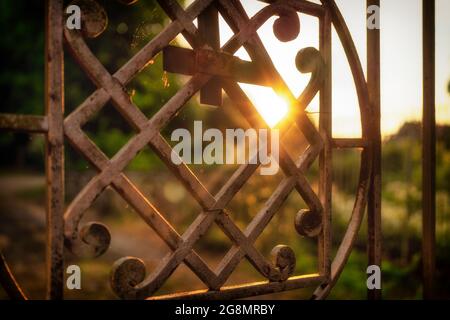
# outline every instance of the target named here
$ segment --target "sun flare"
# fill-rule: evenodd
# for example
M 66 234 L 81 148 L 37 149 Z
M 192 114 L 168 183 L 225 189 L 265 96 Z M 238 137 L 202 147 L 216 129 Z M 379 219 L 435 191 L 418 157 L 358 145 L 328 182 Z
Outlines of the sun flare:
M 275 93 L 271 88 L 239 83 L 241 87 L 255 106 L 259 113 L 268 125 L 272 128 L 276 126 L 281 120 L 287 116 L 289 109 L 289 105 L 287 100 L 280 96 Z

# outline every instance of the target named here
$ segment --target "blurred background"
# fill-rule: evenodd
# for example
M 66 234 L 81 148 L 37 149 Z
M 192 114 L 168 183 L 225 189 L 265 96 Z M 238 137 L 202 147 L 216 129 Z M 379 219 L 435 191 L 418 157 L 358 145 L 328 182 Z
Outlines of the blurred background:
M 383 296 L 387 299 L 421 299 L 421 129 L 420 125 L 421 111 L 421 13 L 420 0 L 382 1 L 381 21 L 382 57 L 383 200 L 382 205 L 383 237 Z M 0 132 L 0 246 L 25 292 L 32 298 L 43 298 L 45 294 L 45 209 L 44 136 L 17 133 Z M 1 112 L 42 115 L 44 111 L 44 1 L 8 1 L 0 2 L 0 25 L 3 31 L 0 46 L 4 62 L 0 70 Z M 66 251 L 66 265 L 78 264 L 82 271 L 82 290 L 66 290 L 65 297 L 71 299 L 96 299 L 115 298 L 109 284 L 109 274 L 113 262 L 124 256 L 135 256 L 144 260 L 150 272 L 169 250 L 163 241 L 113 189 L 106 189 L 87 212 L 83 221 L 101 221 L 111 229 L 112 243 L 106 254 L 96 259 L 77 257 Z M 440 298 L 450 298 L 450 132 L 450 18 L 450 3 L 445 0 L 437 0 L 437 73 L 436 77 L 437 129 L 437 293 Z M 113 73 L 167 25 L 170 21 L 155 2 L 145 1 L 126 7 L 115 1 L 101 0 L 109 18 L 108 28 L 100 37 L 86 41 L 109 72 Z M 184 233 L 201 208 L 152 151 L 146 147 L 125 169 L 127 175 L 180 233 Z M 296 274 L 307 274 L 317 271 L 317 244 L 314 240 L 299 238 L 294 228 L 295 213 L 306 206 L 298 193 L 294 191 L 254 245 L 267 257 L 276 244 L 288 244 L 297 254 Z M 333 38 L 333 133 L 335 137 L 359 137 L 361 130 L 356 94 L 348 65 L 335 32 Z M 308 81 L 308 76 L 299 74 L 294 67 L 294 58 L 298 50 L 307 46 L 318 47 L 318 22 L 313 18 L 300 14 L 302 26 L 299 38 L 287 44 L 280 43 L 271 32 L 273 18 L 258 31 L 277 68 L 296 96 L 300 93 Z M 337 248 L 344 233 L 352 209 L 359 171 L 360 150 L 336 150 L 333 154 L 333 247 Z M 134 102 L 149 118 L 190 78 L 166 73 L 162 69 L 162 59 L 160 55 L 126 87 Z M 248 128 L 247 124 L 225 95 L 222 108 L 200 105 L 196 95 L 161 133 L 169 143 L 173 129 L 186 128 L 192 132 L 194 120 L 202 120 L 204 128 Z M 108 157 L 112 157 L 136 132 L 109 103 L 82 128 Z M 273 176 L 254 175 L 227 207 L 238 226 L 243 230 L 284 177 L 281 171 Z M 341 299 L 366 299 L 366 225 L 364 221 L 353 253 L 330 298 Z M 65 61 L 65 114 L 69 114 L 96 89 L 67 51 Z M 66 204 L 70 202 L 97 172 L 81 155 L 66 143 Z M 363 65 L 365 65 L 365 1 L 339 0 L 338 4 L 352 32 Z M 231 241 L 215 225 L 194 248 L 212 267 L 216 266 L 231 246 Z M 233 165 L 216 166 L 188 165 L 211 192 L 215 193 L 238 167 Z M 157 294 L 204 288 L 201 281 L 186 267 L 180 266 Z M 273 101 L 266 89 L 242 86 L 262 114 L 269 109 L 269 116 L 283 116 L 279 109 L 263 101 Z M 227 283 L 232 284 L 264 280 L 247 261 L 242 261 Z M 294 127 L 286 137 L 290 155 L 297 158 L 307 146 L 301 131 Z M 291 299 L 306 298 L 312 294 L 312 288 L 269 295 L 261 298 Z M 245 8 L 251 16 L 265 5 L 257 1 L 242 0 Z M 318 169 L 316 163 L 308 173 L 308 178 L 317 192 Z M 318 98 L 306 109 L 316 124 L 318 117 Z M 222 19 L 220 23 L 222 44 L 233 34 Z M 174 45 L 190 47 L 180 35 L 173 41 Z M 243 59 L 248 58 L 244 49 L 236 54 Z M 0 299 L 6 299 L 6 293 L 0 287 Z

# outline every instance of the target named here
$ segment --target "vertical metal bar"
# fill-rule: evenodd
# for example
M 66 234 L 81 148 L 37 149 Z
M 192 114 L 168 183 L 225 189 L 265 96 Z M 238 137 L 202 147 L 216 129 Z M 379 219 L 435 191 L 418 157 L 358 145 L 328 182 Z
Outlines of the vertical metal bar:
M 381 120 L 380 107 L 380 32 L 379 28 L 371 29 L 367 28 L 367 81 L 373 120 L 372 142 L 373 144 L 373 167 L 371 181 L 368 198 L 368 265 L 378 265 L 381 269 L 382 258 L 381 241 L 381 183 L 381 135 L 380 122 Z M 368 299 L 374 300 L 381 299 L 381 290 L 376 289 L 374 290 L 368 290 Z M 380 9 L 380 0 L 367 0 L 367 10 L 371 6 L 378 6 Z
M 219 27 L 218 10 L 213 6 L 215 5 L 211 5 L 203 11 L 198 17 L 198 28 L 200 35 L 205 41 L 208 44 L 215 50 L 220 50 L 220 34 Z M 222 102 L 222 87 L 219 78 L 214 78 L 209 81 L 207 85 L 203 86 L 200 91 L 200 102 L 203 104 L 208 104 L 216 106 L 221 106 Z
M 47 299 L 60 299 L 63 295 L 63 239 L 64 183 L 64 156 L 63 133 L 63 115 L 64 111 L 63 96 L 63 0 L 47 0 L 46 26 L 46 112 L 48 119 L 48 129 L 46 145 L 47 203 Z
M 322 203 L 323 209 L 323 227 L 322 232 L 319 238 L 319 267 L 322 274 L 330 278 L 331 270 L 331 260 L 330 256 L 331 248 L 331 214 L 332 206 L 331 202 L 332 196 L 332 106 L 332 73 L 331 36 L 332 32 L 331 23 L 331 17 L 328 9 L 324 16 L 320 21 L 320 50 L 326 65 L 326 74 L 323 86 L 320 92 L 320 113 L 319 130 L 325 141 L 324 148 L 319 157 L 319 197 Z
M 429 299 L 433 297 L 434 274 L 435 264 L 435 181 L 436 169 L 435 122 L 435 0 L 423 0 L 423 107 L 422 140 L 422 204 L 423 208 L 422 217 L 422 230 L 423 234 L 422 239 L 423 277 L 423 294 L 425 299 Z

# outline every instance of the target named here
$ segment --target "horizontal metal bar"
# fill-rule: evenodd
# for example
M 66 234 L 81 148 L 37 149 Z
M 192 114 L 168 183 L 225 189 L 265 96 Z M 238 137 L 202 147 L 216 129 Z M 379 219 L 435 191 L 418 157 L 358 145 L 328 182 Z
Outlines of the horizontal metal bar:
M 173 46 L 168 46 L 163 49 L 163 69 L 168 72 L 181 74 L 186 75 L 193 75 L 195 72 L 195 51 L 190 49 L 177 47 Z
M 0 129 L 3 130 L 20 131 L 32 133 L 47 133 L 48 129 L 48 122 L 46 116 L 25 115 L 9 114 L 0 114 Z
M 229 286 L 221 288 L 219 291 L 207 290 L 208 289 L 165 295 L 157 296 L 149 298 L 149 300 L 163 300 L 170 299 L 174 300 L 181 299 L 224 299 L 224 300 L 250 297 L 267 294 L 291 290 L 318 285 L 326 281 L 326 277 L 319 274 L 309 274 L 290 278 L 286 281 L 282 282 L 270 282 L 266 281 L 234 286 Z
M 360 138 L 334 138 L 336 139 L 332 139 L 332 144 L 333 148 L 343 149 L 346 148 L 364 148 L 368 146 L 368 141 L 364 139 Z
M 243 60 L 230 54 L 204 49 L 194 50 L 172 46 L 169 46 L 163 49 L 163 66 L 165 71 L 187 75 L 193 75 L 198 72 L 220 77 L 231 78 L 239 82 L 265 86 L 270 86 L 271 82 L 267 77 L 262 69 L 258 67 L 256 63 Z

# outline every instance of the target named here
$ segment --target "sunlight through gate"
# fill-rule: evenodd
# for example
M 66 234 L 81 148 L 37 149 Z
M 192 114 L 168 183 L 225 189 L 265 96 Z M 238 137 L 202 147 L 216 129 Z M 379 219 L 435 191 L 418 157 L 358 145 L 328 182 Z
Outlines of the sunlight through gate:
M 94 0 L 75 1 L 82 8 L 83 32 L 66 29 L 62 0 L 49 0 L 47 27 L 47 116 L 0 115 L 1 128 L 46 134 L 47 139 L 48 219 L 48 297 L 61 299 L 63 290 L 63 247 L 75 252 L 82 247 L 88 247 L 94 255 L 102 255 L 108 248 L 112 236 L 105 225 L 95 222 L 79 225 L 84 213 L 107 187 L 112 187 L 162 239 L 171 250 L 154 270 L 147 270 L 139 258 L 127 257 L 115 261 L 111 274 L 111 286 L 119 297 L 132 299 L 159 298 L 241 298 L 307 287 L 316 287 L 314 298 L 325 298 L 337 280 L 349 256 L 363 218 L 372 174 L 372 143 L 377 135 L 371 124 L 380 121 L 372 116 L 369 100 L 369 91 L 360 61 L 346 24 L 334 0 L 322 0 L 320 4 L 302 0 L 286 0 L 272 1 L 252 17 L 248 17 L 240 0 L 196 0 L 186 10 L 175 1 L 159 0 L 160 5 L 172 22 L 115 73 L 110 74 L 88 47 L 84 37 L 97 37 L 107 26 L 107 12 Z M 172 149 L 159 132 L 183 107 L 186 102 L 199 91 L 201 103 L 221 106 L 223 89 L 237 111 L 241 113 L 253 128 L 267 128 L 267 125 L 237 82 L 241 82 L 271 87 L 280 97 L 286 97 L 289 103 L 289 116 L 277 125 L 281 135 L 279 164 L 284 174 L 283 180 L 246 228 L 242 231 L 233 220 L 233 213 L 224 209 L 259 166 L 249 163 L 240 166 L 217 194 L 211 194 L 185 164 L 176 165 L 171 160 Z M 152 149 L 195 199 L 202 209 L 184 234 L 180 234 L 126 176 L 124 169 L 139 152 L 148 146 Z M 318 270 L 312 274 L 293 274 L 297 256 L 290 247 L 273 243 L 272 260 L 263 256 L 253 244 L 292 192 L 298 192 L 308 206 L 291 219 L 300 236 L 317 238 Z M 299 72 L 311 74 L 310 81 L 300 96 L 295 97 L 275 68 L 256 31 L 273 16 L 277 17 L 273 27 L 274 34 L 282 42 L 293 40 L 301 34 L 298 12 L 315 17 L 319 20 L 319 49 L 305 48 L 298 52 L 295 63 Z M 333 25 L 336 30 L 347 57 L 353 77 L 360 107 L 362 137 L 357 139 L 333 139 L 332 134 L 331 34 Z M 332 148 L 356 148 L 361 150 L 359 181 L 347 230 L 334 257 L 331 252 Z M 159 53 L 163 54 L 164 70 L 191 76 L 190 80 L 149 120 L 132 101 L 124 86 L 144 69 L 152 68 L 151 61 Z M 109 100 L 137 133 L 112 158 L 108 158 L 82 130 L 83 125 L 103 108 Z M 63 43 L 98 89 L 69 115 L 64 115 Z M 69 204 L 64 204 L 64 138 L 99 171 Z M 215 223 L 234 244 L 215 270 L 211 269 L 192 247 Z M 192 270 L 208 289 L 161 296 L 154 295 L 182 262 Z M 244 257 L 267 281 L 228 287 L 224 284 Z M 289 146 L 283 144 L 283 134 L 292 126 L 298 126 L 310 146 L 297 160 L 288 155 Z M 319 193 L 315 193 L 304 175 L 317 157 L 319 161 Z M 320 92 L 320 116 L 318 129 L 310 120 L 305 109 Z M 219 13 L 234 32 L 230 40 L 220 47 L 218 24 Z M 183 34 L 193 49 L 180 48 L 169 45 L 178 34 Z M 233 55 L 242 46 L 249 54 L 251 62 L 241 60 Z M 13 279 L 10 274 L 10 292 L 15 293 Z

